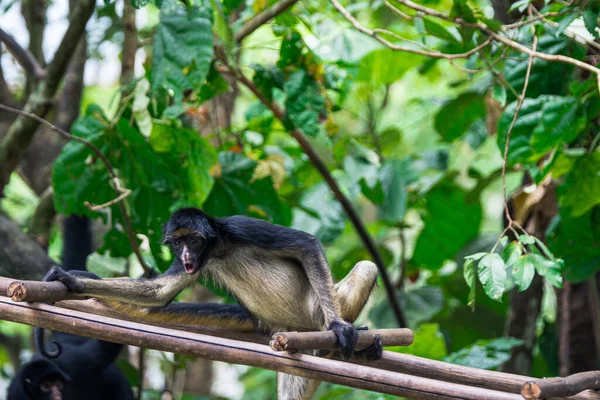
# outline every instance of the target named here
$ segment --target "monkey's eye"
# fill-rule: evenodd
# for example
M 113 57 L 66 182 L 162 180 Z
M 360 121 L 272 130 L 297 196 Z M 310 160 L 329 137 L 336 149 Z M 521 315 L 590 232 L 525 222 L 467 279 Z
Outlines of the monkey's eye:
M 63 388 L 63 382 L 59 380 L 57 380 L 54 385 L 57 389 L 62 390 Z
M 180 247 L 182 242 L 180 241 L 182 240 L 177 239 L 179 240 L 175 240 L 174 242 L 174 246 L 176 247 Z
M 189 238 L 189 243 L 191 244 L 195 244 L 197 243 L 197 239 L 193 238 L 191 238 L 190 240 Z
M 50 392 L 52 387 L 52 385 L 49 381 L 45 381 L 40 385 L 40 389 L 44 392 Z

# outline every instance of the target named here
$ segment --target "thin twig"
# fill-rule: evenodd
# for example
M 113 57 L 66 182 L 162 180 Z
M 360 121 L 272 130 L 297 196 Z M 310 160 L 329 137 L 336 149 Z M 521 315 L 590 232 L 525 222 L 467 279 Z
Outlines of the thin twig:
M 566 12 L 548 12 L 541 14 L 538 12 L 536 17 L 530 18 L 526 20 L 511 24 L 507 24 L 502 27 L 503 31 L 517 29 L 540 20 L 544 20 L 548 17 L 553 17 L 560 16 Z
M 407 14 L 406 14 L 394 6 L 386 0 L 384 0 L 384 4 L 394 13 L 402 18 L 412 22 L 414 18 L 411 16 Z
M 460 18 L 452 18 L 448 15 L 444 13 L 415 3 L 409 0 L 394 0 L 416 11 L 450 22 L 469 27 L 478 29 L 494 39 L 514 49 L 531 56 L 553 62 L 560 62 L 570 64 L 598 75 L 599 90 L 600 88 L 600 68 L 591 65 L 567 56 L 561 55 L 552 55 L 535 51 L 517 42 L 491 30 L 488 26 L 480 22 L 475 23 L 466 21 Z M 362 26 L 337 0 L 330 0 L 336 9 L 359 31 L 372 37 L 392 50 L 402 51 L 434 57 L 450 59 L 455 58 L 465 58 L 482 49 L 476 48 L 466 53 L 455 55 L 440 53 L 430 53 L 395 45 L 377 35 L 371 30 Z
M 0 29 L 0 41 L 3 42 L 8 50 L 29 75 L 33 76 L 37 80 L 44 78 L 46 71 L 40 65 L 33 55 L 27 50 L 21 47 L 12 36 L 5 32 L 4 30 Z
M 106 156 L 92 143 L 82 138 L 70 134 L 64 130 L 54 125 L 48 121 L 35 114 L 0 104 L 0 109 L 20 115 L 35 120 L 68 140 L 77 142 L 89 148 L 102 162 L 105 166 L 111 178 L 111 182 L 113 187 L 117 193 L 118 197 L 110 202 L 100 206 L 93 206 L 86 202 L 86 207 L 91 210 L 98 211 L 93 208 L 103 209 L 107 205 L 118 204 L 121 212 L 126 231 L 128 235 L 133 251 L 141 265 L 147 275 L 151 273 L 152 269 L 147 266 L 142 256 L 132 228 L 130 217 L 125 207 L 123 200 L 129 195 L 131 191 L 122 187 L 112 165 Z
M 435 50 L 430 51 L 415 49 L 397 45 L 390 42 L 381 36 L 374 30 L 369 29 L 363 26 L 340 4 L 338 0 L 330 0 L 334 7 L 359 31 L 370 36 L 390 49 L 397 51 L 402 51 L 425 56 L 444 59 L 456 59 L 467 58 L 476 53 L 491 43 L 491 39 L 489 38 L 484 42 L 467 52 L 454 54 L 443 53 Z M 398 35 L 388 31 L 385 33 L 398 37 Z M 405 41 L 410 41 L 409 39 L 401 38 Z M 417 5 L 420 9 L 422 7 Z M 383 30 L 379 30 L 380 33 Z M 443 15 L 443 13 L 438 13 Z
M 256 30 L 273 18 L 280 14 L 294 5 L 299 0 L 284 0 L 277 2 L 251 19 L 246 22 L 235 35 L 235 40 L 239 43 Z
M 530 55 L 527 67 L 524 84 L 521 94 L 517 100 L 517 104 L 515 110 L 512 121 L 507 131 L 504 151 L 503 156 L 502 175 L 501 173 L 505 214 L 507 220 L 507 226 L 508 228 L 512 227 L 514 222 L 510 214 L 507 198 L 506 179 L 507 160 L 510 141 L 512 131 L 516 123 L 519 113 L 524 101 L 529 82 L 534 56 Z M 535 33 L 535 29 L 534 25 L 531 25 L 532 29 L 533 42 L 532 47 L 534 53 L 536 49 L 538 41 L 537 35 Z M 531 13 L 531 7 L 530 9 L 530 15 Z

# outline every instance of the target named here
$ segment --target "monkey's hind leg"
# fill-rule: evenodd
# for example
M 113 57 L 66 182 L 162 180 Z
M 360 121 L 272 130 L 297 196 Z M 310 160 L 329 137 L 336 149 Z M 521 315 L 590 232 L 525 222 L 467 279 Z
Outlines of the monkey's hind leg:
M 357 263 L 344 279 L 335 285 L 335 300 L 339 307 L 340 311 L 340 315 L 346 322 L 354 322 L 366 304 L 375 285 L 378 273 L 378 270 L 375 264 L 369 261 L 362 261 Z M 278 400 L 310 400 L 318 388 L 320 381 L 313 380 L 281 373 L 277 373 L 277 390 Z

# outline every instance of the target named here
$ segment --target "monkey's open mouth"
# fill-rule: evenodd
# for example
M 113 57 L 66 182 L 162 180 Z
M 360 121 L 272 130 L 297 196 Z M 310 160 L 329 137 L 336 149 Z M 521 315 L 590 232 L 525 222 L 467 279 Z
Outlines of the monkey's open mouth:
M 190 263 L 184 263 L 184 268 L 187 273 L 191 275 L 192 274 L 195 272 L 195 267 L 194 263 L 188 262 Z

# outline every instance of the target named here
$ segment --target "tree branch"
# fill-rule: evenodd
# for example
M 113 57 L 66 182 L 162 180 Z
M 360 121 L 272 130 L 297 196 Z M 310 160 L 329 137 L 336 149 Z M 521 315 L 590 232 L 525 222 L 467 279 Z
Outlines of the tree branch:
M 123 19 L 124 37 L 122 55 L 120 85 L 128 85 L 133 79 L 137 48 L 138 48 L 138 41 L 136 25 L 136 10 L 132 5 L 130 0 L 124 0 Z
M 245 23 L 236 34 L 235 37 L 236 42 L 240 43 L 248 36 L 261 26 L 266 23 L 271 19 L 275 17 L 291 7 L 299 0 L 280 0 Z
M 54 205 L 54 194 L 51 186 L 42 195 L 29 224 L 28 234 L 32 236 L 41 247 L 46 250 L 48 249 L 50 233 L 52 225 L 56 212 Z
M 82 138 L 72 135 L 50 123 L 39 116 L 28 112 L 19 110 L 0 104 L 0 109 L 5 110 L 36 121 L 44 125 L 51 130 L 58 133 L 65 138 L 82 144 L 90 149 L 101 161 L 104 164 L 111 179 L 112 186 L 117 194 L 118 197 L 102 205 L 92 205 L 86 201 L 85 206 L 92 211 L 96 211 L 113 205 L 118 204 L 122 215 L 125 230 L 127 234 L 134 253 L 148 277 L 152 273 L 152 269 L 146 265 L 140 251 L 139 246 L 131 225 L 131 219 L 124 204 L 124 199 L 131 194 L 131 190 L 127 188 L 122 187 L 114 169 L 107 157 L 92 143 Z
M 48 111 L 72 54 L 85 30 L 85 26 L 94 11 L 95 0 L 80 0 L 70 16 L 70 24 L 61 42 L 53 60 L 48 67 L 46 76 L 35 87 L 23 110 L 43 118 Z M 25 151 L 29 145 L 41 121 L 21 115 L 13 123 L 0 143 L 0 194 L 1 196 L 12 172 L 21 160 Z
M 373 38 L 392 50 L 406 52 L 430 57 L 453 60 L 454 59 L 468 58 L 473 54 L 479 51 L 491 43 L 491 39 L 487 39 L 485 42 L 466 52 L 454 54 L 448 54 L 433 50 L 423 50 L 401 46 L 391 43 L 380 35 L 382 33 L 389 35 L 410 43 L 415 43 L 412 41 L 402 37 L 393 32 L 380 29 L 372 30 L 363 26 L 344 8 L 338 0 L 330 0 L 334 7 L 359 31 Z M 423 8 L 421 6 L 415 5 L 419 8 Z
M 557 398 L 575 395 L 587 389 L 600 389 L 600 371 L 590 371 L 572 375 L 564 378 L 560 377 L 552 378 L 538 379 L 530 381 L 524 384 L 522 389 L 521 394 L 526 400 L 539 399 Z
M 44 78 L 46 72 L 40 65 L 33 55 L 28 51 L 20 46 L 13 37 L 0 28 L 0 39 L 5 45 L 7 49 L 15 59 L 23 68 L 27 74 L 33 77 L 37 80 Z
M 348 216 L 373 259 L 378 268 L 388 296 L 393 312 L 400 327 L 406 327 L 406 322 L 404 316 L 397 299 L 383 259 L 374 241 L 370 235 L 363 222 L 350 201 L 343 193 L 324 162 L 316 152 L 301 130 L 297 127 L 288 133 L 298 142 L 298 143 L 311 162 L 317 169 Z M 232 74 L 245 86 L 268 108 L 269 108 L 276 118 L 285 124 L 286 123 L 285 112 L 277 105 L 266 98 L 251 81 L 247 78 L 238 70 L 233 69 L 229 66 L 225 57 L 221 56 L 221 60 Z M 223 52 L 217 52 L 217 58 Z
M 485 33 L 490 37 L 514 49 L 534 57 L 554 62 L 560 62 L 570 64 L 593 73 L 598 76 L 600 87 L 600 69 L 594 66 L 564 55 L 551 55 L 535 51 L 519 43 L 491 30 L 488 26 L 480 22 L 474 23 L 466 21 L 460 18 L 452 18 L 448 15 L 442 12 L 420 5 L 409 0 L 394 0 L 397 2 L 418 12 L 447 21 L 477 29 Z M 402 51 L 433 57 L 448 59 L 459 58 L 465 58 L 485 47 L 481 45 L 474 49 L 466 53 L 459 55 L 447 54 L 434 51 L 430 52 L 398 46 L 382 38 L 374 31 L 361 26 L 359 22 L 340 4 L 338 0 L 329 0 L 334 6 L 357 30 L 374 38 L 387 47 L 393 50 Z M 531 22 L 536 21 L 532 17 Z

